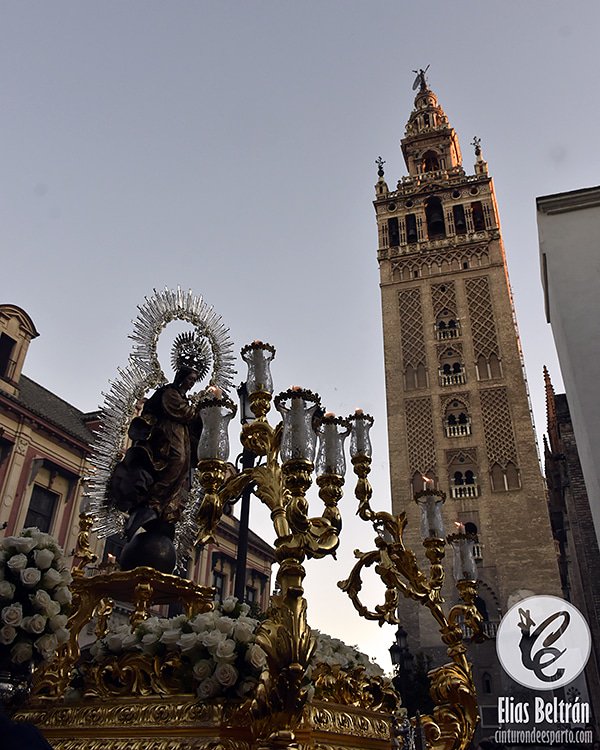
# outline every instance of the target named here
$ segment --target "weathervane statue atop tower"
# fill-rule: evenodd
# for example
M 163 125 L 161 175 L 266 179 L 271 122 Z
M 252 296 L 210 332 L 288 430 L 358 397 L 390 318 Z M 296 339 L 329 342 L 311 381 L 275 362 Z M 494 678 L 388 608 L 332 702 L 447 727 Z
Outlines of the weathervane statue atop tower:
M 430 66 L 429 63 L 423 71 L 423 69 L 413 70 L 413 72 L 417 74 L 412 89 L 416 91 L 418 87 L 421 92 L 427 90 L 427 85 L 426 74 Z

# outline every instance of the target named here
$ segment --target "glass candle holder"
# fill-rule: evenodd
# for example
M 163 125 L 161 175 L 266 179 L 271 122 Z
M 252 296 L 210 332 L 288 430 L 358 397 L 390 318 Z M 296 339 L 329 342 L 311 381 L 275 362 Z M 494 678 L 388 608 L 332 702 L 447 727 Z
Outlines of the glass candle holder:
M 228 398 L 223 396 L 219 388 L 208 388 L 209 392 L 199 405 L 198 412 L 202 422 L 202 430 L 198 444 L 197 455 L 199 460 L 216 459 L 223 461 L 227 461 L 229 454 L 228 424 L 237 411 L 236 405 Z
M 296 386 L 278 395 L 274 401 L 275 406 L 282 416 L 283 428 L 280 451 L 282 462 L 298 459 L 313 462 L 315 456 L 316 434 L 313 428 L 313 420 L 316 411 L 320 406 L 320 400 L 318 395 Z
M 248 371 L 246 383 L 247 392 L 250 395 L 257 392 L 263 392 L 272 393 L 273 383 L 270 368 L 270 363 L 273 359 L 276 351 L 274 347 L 269 344 L 257 340 L 241 349 L 241 356 L 248 366 Z
M 447 537 L 448 542 L 452 545 L 453 551 L 453 573 L 455 581 L 466 580 L 476 581 L 478 577 L 477 566 L 474 554 L 474 548 L 476 541 L 476 535 L 465 533 L 463 524 L 457 524 L 458 532 Z
M 358 409 L 348 419 L 351 425 L 350 446 L 350 454 L 352 458 L 361 455 L 371 458 L 372 454 L 372 449 L 369 432 L 374 422 L 373 417 L 363 412 L 362 409 Z
M 330 474 L 344 476 L 346 468 L 344 449 L 344 442 L 351 430 L 351 424 L 347 420 L 328 412 L 320 421 L 317 431 L 319 442 L 316 464 L 316 475 Z
M 419 494 L 416 499 L 421 511 L 421 534 L 423 539 L 430 538 L 444 539 L 445 532 L 441 508 L 445 499 L 444 495 L 432 492 L 428 494 L 424 494 L 427 490 Z

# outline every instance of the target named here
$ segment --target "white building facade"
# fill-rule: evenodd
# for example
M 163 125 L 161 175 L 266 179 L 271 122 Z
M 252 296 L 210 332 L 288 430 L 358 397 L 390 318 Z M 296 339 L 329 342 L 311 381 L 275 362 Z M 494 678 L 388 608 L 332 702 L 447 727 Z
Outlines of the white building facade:
M 600 186 L 536 198 L 542 282 L 544 291 L 546 319 L 551 325 L 570 408 L 574 431 L 597 537 L 600 540 L 600 317 Z

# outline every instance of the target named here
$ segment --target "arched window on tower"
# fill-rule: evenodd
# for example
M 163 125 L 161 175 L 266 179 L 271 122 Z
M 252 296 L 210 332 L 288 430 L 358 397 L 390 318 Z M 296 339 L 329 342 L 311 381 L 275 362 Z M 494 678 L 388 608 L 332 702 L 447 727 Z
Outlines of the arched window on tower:
M 432 196 L 427 201 L 425 206 L 426 218 L 429 239 L 444 238 L 446 233 L 443 210 L 442 204 L 439 198 Z
M 449 466 L 450 490 L 451 497 L 456 499 L 465 498 L 475 498 L 479 496 L 479 487 L 476 476 L 476 467 L 471 457 L 467 454 L 459 453 L 452 460 Z
M 413 495 L 428 488 L 430 489 L 436 486 L 436 478 L 432 471 L 427 471 L 425 475 L 418 471 L 415 471 L 411 480 L 411 491 Z M 432 481 L 425 481 L 430 480 Z
M 445 340 L 454 338 L 458 338 L 460 334 L 460 330 L 458 321 L 452 312 L 448 310 L 442 310 L 437 317 L 435 326 L 436 332 L 436 336 L 438 340 Z
M 455 400 L 450 402 L 446 408 L 444 423 L 445 432 L 446 436 L 451 438 L 467 436 L 471 434 L 471 421 L 465 404 L 459 400 Z
M 485 694 L 490 694 L 493 692 L 492 687 L 492 681 L 491 676 L 488 672 L 484 672 L 482 676 L 482 692 Z
M 498 463 L 493 464 L 490 471 L 492 490 L 495 492 L 509 491 L 521 489 L 520 474 L 518 467 L 510 460 L 504 468 Z
M 462 355 L 454 349 L 447 349 L 441 354 L 439 362 L 439 371 L 440 385 L 445 386 L 451 386 L 465 383 L 466 381 L 463 363 L 462 362 Z
M 422 171 L 427 172 L 438 171 L 440 168 L 439 157 L 437 153 L 433 150 L 429 150 L 423 154 L 422 161 Z
M 508 462 L 505 470 L 506 474 L 506 482 L 508 490 L 520 489 L 521 485 L 520 480 L 519 471 L 513 462 Z
M 471 203 L 474 231 L 483 231 L 485 228 L 485 222 L 482 205 L 480 201 L 476 201 Z
M 399 244 L 399 226 L 397 216 L 392 218 L 388 219 L 388 229 L 389 247 L 397 247 Z
M 464 207 L 461 205 L 454 205 L 453 208 L 453 215 L 456 235 L 461 235 L 466 234 L 467 229 L 466 227 L 466 223 Z
M 416 243 L 418 240 L 418 235 L 417 231 L 416 218 L 415 214 L 407 214 L 405 217 L 407 243 Z
M 491 378 L 498 378 L 502 377 L 502 373 L 501 364 L 499 359 L 495 353 L 492 353 L 489 358 L 489 369 Z

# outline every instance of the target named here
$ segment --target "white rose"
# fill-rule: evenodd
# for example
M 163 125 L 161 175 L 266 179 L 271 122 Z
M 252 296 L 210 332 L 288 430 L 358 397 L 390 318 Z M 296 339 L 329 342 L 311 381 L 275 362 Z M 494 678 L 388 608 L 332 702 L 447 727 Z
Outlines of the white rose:
M 182 653 L 186 653 L 194 649 L 198 644 L 198 634 L 193 632 L 191 633 L 182 633 L 178 641 L 178 644 L 180 648 Z
M 59 646 L 66 643 L 70 640 L 70 635 L 69 631 L 65 628 L 60 628 L 55 631 L 54 635 L 56 636 Z
M 223 662 L 217 665 L 214 673 L 214 677 L 222 687 L 227 688 L 233 687 L 237 681 L 238 677 L 238 671 L 232 664 Z
M 60 603 L 56 601 L 50 601 L 47 606 L 45 612 L 50 618 L 61 613 L 62 608 Z
M 248 643 L 252 637 L 254 632 L 254 628 L 246 622 L 241 622 L 237 621 L 234 627 L 233 638 L 234 636 L 235 640 L 241 643 Z
M 15 548 L 17 552 L 27 554 L 36 547 L 37 541 L 34 539 L 26 537 L 15 537 L 13 536 L 5 538 L 5 542 L 6 546 Z
M 211 676 L 214 668 L 214 663 L 210 660 L 204 659 L 198 661 L 194 663 L 193 668 L 193 672 L 194 676 L 197 680 L 201 681 Z
M 52 600 L 50 596 L 46 591 L 42 589 L 38 589 L 34 595 L 30 595 L 30 599 L 35 609 L 37 609 L 45 613 L 48 605 Z
M 140 626 L 139 625 L 140 631 L 144 634 L 151 633 L 160 634 L 161 628 L 157 617 L 151 617 L 142 622 Z
M 213 677 L 209 677 L 201 681 L 197 691 L 198 696 L 202 701 L 215 696 L 220 692 L 219 684 Z
M 61 577 L 64 584 L 69 585 L 73 582 L 73 578 L 71 573 L 67 568 L 63 568 L 60 572 Z
M 155 654 L 158 648 L 159 635 L 155 633 L 146 633 L 142 638 L 142 649 L 144 653 L 151 654 Z
M 42 576 L 42 582 L 43 586 L 47 589 L 52 589 L 64 582 L 59 572 L 53 568 L 49 568 Z
M 33 655 L 33 650 L 32 645 L 28 642 L 19 641 L 11 648 L 11 657 L 14 662 L 18 664 L 26 662 L 32 659 Z
M 52 659 L 58 646 L 58 641 L 56 635 L 52 634 L 46 634 L 37 639 L 34 644 L 35 648 L 46 662 Z
M 66 626 L 68 619 L 67 615 L 62 614 L 58 614 L 50 618 L 49 623 L 50 627 L 53 632 L 57 630 Z
M 222 632 L 229 636 L 232 634 L 235 622 L 232 618 L 223 616 L 218 618 L 216 623 L 217 629 Z
M 181 631 L 177 629 L 175 630 L 168 630 L 164 631 L 160 638 L 160 642 L 167 646 L 168 648 L 173 649 L 177 644 L 181 635 Z
M 47 620 L 47 618 L 40 614 L 35 614 L 34 616 L 28 617 L 23 618 L 22 625 L 23 629 L 31 633 L 38 635 L 42 634 L 44 632 Z
M 214 653 L 215 658 L 224 662 L 231 662 L 235 661 L 236 655 L 236 641 L 228 639 L 218 643 Z
M 41 572 L 36 568 L 27 568 L 20 570 L 20 579 L 24 586 L 28 587 L 32 587 L 38 584 L 41 579 Z
M 211 654 L 214 654 L 216 650 L 218 644 L 226 639 L 226 635 L 218 630 L 212 631 L 204 632 L 200 634 L 200 642 L 208 649 Z
M 54 592 L 53 596 L 55 601 L 63 605 L 70 604 L 72 601 L 72 595 L 70 590 L 65 586 L 59 586 Z
M 195 632 L 201 632 L 215 628 L 215 623 L 218 617 L 214 611 L 198 614 L 190 624 L 192 628 Z
M 234 611 L 237 604 L 237 598 L 233 597 L 228 597 L 224 599 L 221 607 L 223 612 L 228 614 Z
M 12 600 L 14 596 L 15 589 L 15 585 L 3 579 L 0 583 L 0 599 L 5 599 Z
M 111 652 L 116 653 L 120 653 L 123 648 L 123 639 L 121 635 L 117 633 L 110 633 L 105 640 L 108 648 Z
M 23 618 L 22 606 L 20 603 L 16 603 L 3 608 L 0 616 L 3 623 L 17 628 L 21 623 Z
M 130 650 L 135 648 L 139 646 L 139 642 L 138 638 L 136 634 L 131 632 L 123 637 L 123 650 Z
M 267 656 L 264 650 L 257 644 L 251 644 L 248 648 L 245 657 L 246 661 L 255 669 L 263 669 L 267 662 Z
M 27 567 L 28 560 L 26 554 L 16 554 L 9 558 L 6 563 L 9 568 L 13 571 L 18 571 L 23 569 Z
M 90 653 L 95 661 L 99 661 L 107 654 L 107 650 L 104 644 L 101 640 L 97 640 L 90 646 Z
M 240 614 L 241 616 L 245 616 L 249 614 L 250 610 L 251 609 L 249 605 L 243 602 L 240 606 Z
M 34 553 L 34 558 L 36 566 L 41 570 L 45 570 L 49 568 L 52 563 L 54 559 L 54 554 L 51 550 L 47 549 L 37 549 Z
M 0 644 L 4 645 L 8 645 L 12 643 L 16 637 L 17 633 L 16 628 L 9 625 L 5 625 L 0 628 Z

